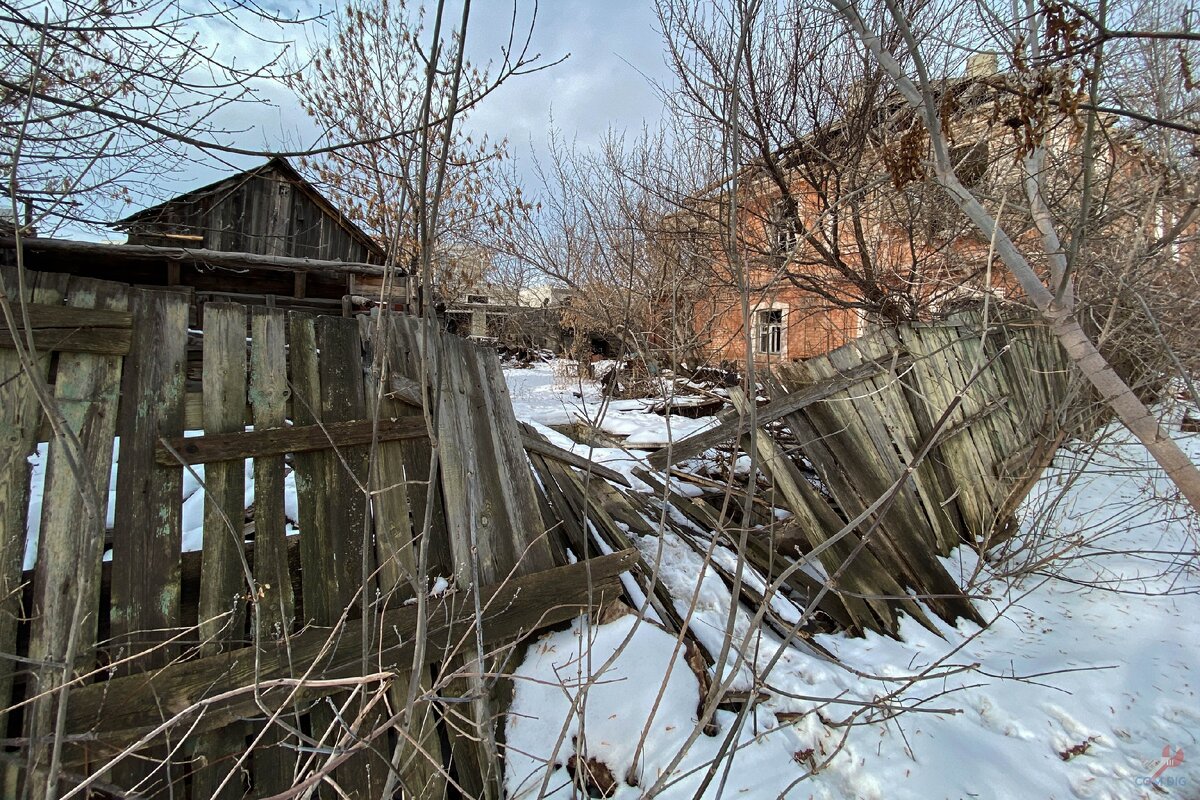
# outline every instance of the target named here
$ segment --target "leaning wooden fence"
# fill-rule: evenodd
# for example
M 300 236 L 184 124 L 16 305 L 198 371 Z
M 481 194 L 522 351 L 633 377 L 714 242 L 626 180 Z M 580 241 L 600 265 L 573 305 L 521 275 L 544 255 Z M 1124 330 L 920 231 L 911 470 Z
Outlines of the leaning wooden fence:
M 785 562 L 814 558 L 830 577 L 821 595 L 824 609 L 845 628 L 897 634 L 899 611 L 930 625 L 910 594 L 944 620 L 982 620 L 937 557 L 962 543 L 985 549 L 1011 530 L 1014 512 L 1061 442 L 1065 427 L 1060 418 L 1069 394 L 1072 372 L 1061 348 L 1047 327 L 1028 320 L 986 320 L 976 312 L 939 324 L 911 324 L 882 329 L 820 357 L 775 366 L 768 382 L 771 401 L 755 410 L 760 430 L 754 440 L 761 469 L 770 477 L 778 503 L 793 513 L 788 525 L 749 536 L 763 538 L 762 547 Z M 735 408 L 717 425 L 650 456 L 650 465 L 663 469 L 728 441 L 747 449 L 751 422 L 749 402 L 734 389 Z M 765 572 L 773 569 L 771 559 L 746 555 Z M 802 606 L 818 595 L 801 591 Z
M 20 324 L 0 333 L 0 474 L 0 710 L 0 731 L 5 732 L 3 796 L 42 796 L 95 789 L 148 797 L 267 797 L 295 786 L 333 785 L 350 796 L 443 797 L 450 788 L 475 797 L 501 796 L 496 721 L 503 710 L 504 684 L 495 679 L 519 639 L 615 596 L 634 554 L 623 552 L 572 564 L 551 544 L 524 446 L 575 467 L 587 462 L 518 430 L 495 354 L 423 327 L 411 318 L 341 318 L 216 302 L 204 306 L 202 391 L 190 397 L 185 376 L 189 327 L 188 295 L 30 271 L 19 299 L 15 273 L 2 275 Z M 181 494 L 185 472 L 201 465 L 206 491 L 201 552 L 181 552 Z M 39 441 L 50 441 L 33 570 L 21 570 L 29 534 L 30 456 Z M 79 475 L 112 521 L 104 539 L 87 526 Z M 285 536 L 285 474 L 289 465 L 295 474 L 299 536 Z M 28 367 L 48 389 L 62 418 L 49 425 Z M 64 428 L 78 440 L 81 463 L 52 431 Z M 253 508 L 248 514 L 245 459 L 253 459 Z M 34 347 L 24 370 L 14 340 Z

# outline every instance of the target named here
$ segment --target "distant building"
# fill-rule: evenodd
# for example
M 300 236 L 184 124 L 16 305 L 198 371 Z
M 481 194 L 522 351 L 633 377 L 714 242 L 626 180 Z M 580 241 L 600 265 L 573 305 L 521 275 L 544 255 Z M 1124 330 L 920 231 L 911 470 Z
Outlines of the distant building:
M 478 283 L 462 289 L 454 300 L 446 303 L 442 312 L 449 330 L 472 339 L 496 342 L 504 345 L 560 351 L 564 349 L 571 333 L 564 329 L 563 312 L 569 298 L 569 290 L 545 285 L 514 289 L 498 284 Z
M 989 242 L 924 172 L 928 144 L 919 121 L 901 97 L 893 95 L 868 111 L 866 148 L 852 153 L 858 172 L 852 198 L 843 194 L 837 171 L 822 168 L 858 142 L 839 119 L 775 154 L 777 173 L 754 163 L 739 170 L 736 194 L 738 270 L 731 265 L 720 232 L 730 197 L 726 182 L 699 192 L 689 201 L 694 211 L 674 215 L 667 223 L 676 231 L 678 261 L 703 265 L 693 270 L 697 300 L 687 311 L 703 357 L 713 361 L 746 359 L 748 346 L 755 361 L 801 360 L 840 347 L 876 325 L 906 319 L 927 319 L 990 295 L 1001 299 L 1018 293 L 1005 269 L 988 270 Z M 945 79 L 938 84 L 951 157 L 961 182 L 994 200 L 1007 195 L 1010 209 L 1026 204 L 1020 162 L 1015 157 L 1023 130 L 1015 96 L 1004 89 L 994 54 L 973 56 L 963 77 Z M 1131 137 L 1105 118 L 1104 147 L 1096 154 L 1097 185 L 1107 184 L 1133 196 L 1154 184 L 1157 174 Z M 1081 128 L 1074 118 L 1063 112 L 1045 134 L 1051 192 L 1064 193 L 1080 172 Z M 1128 219 L 1098 222 L 1113 239 L 1135 233 Z M 751 331 L 746 336 L 739 284 L 748 287 Z M 1008 231 L 1018 241 L 1037 236 L 1027 220 L 1024 227 Z M 870 297 L 863 291 L 862 275 L 872 276 Z M 784 198 L 777 172 L 782 170 L 789 197 Z

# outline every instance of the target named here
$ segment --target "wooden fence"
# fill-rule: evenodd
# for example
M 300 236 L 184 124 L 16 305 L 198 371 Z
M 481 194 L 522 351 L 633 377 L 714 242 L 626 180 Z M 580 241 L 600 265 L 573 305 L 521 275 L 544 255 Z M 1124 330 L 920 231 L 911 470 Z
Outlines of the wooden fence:
M 786 560 L 813 557 L 834 580 L 823 594 L 826 611 L 847 629 L 897 633 L 900 611 L 928 625 L 924 611 L 906 597 L 909 590 L 945 621 L 981 619 L 937 558 L 963 542 L 984 549 L 1012 530 L 1014 512 L 1061 442 L 1065 428 L 1060 419 L 1069 394 L 1071 372 L 1066 356 L 1049 330 L 1028 320 L 987 322 L 978 313 L 962 315 L 947 323 L 907 325 L 879 330 L 823 356 L 776 366 L 768 382 L 771 401 L 756 410 L 756 449 L 761 467 L 771 478 L 777 501 L 794 515 L 782 532 L 771 530 L 763 548 Z M 740 442 L 750 430 L 749 403 L 734 391 L 735 408 L 717 425 L 650 457 L 650 465 L 663 469 L 726 441 Z
M 944 619 L 976 616 L 934 555 L 988 534 L 1014 504 L 1054 441 L 1042 442 L 1067 383 L 1058 346 L 1037 326 L 1008 324 L 983 331 L 979 320 L 882 332 L 829 355 L 778 371 L 773 401 L 758 410 L 758 423 L 788 428 L 757 437 L 760 461 L 774 482 L 773 502 L 792 509 L 793 536 L 736 534 L 745 522 L 673 494 L 657 475 L 643 475 L 656 494 L 627 492 L 620 475 L 553 446 L 515 420 L 496 354 L 402 316 L 348 318 L 225 303 L 205 305 L 199 392 L 188 388 L 188 294 L 28 271 L 14 325 L 0 325 L 0 726 L 4 734 L 2 797 L 90 792 L 188 798 L 267 797 L 298 787 L 318 787 L 323 796 L 500 797 L 506 681 L 519 641 L 619 597 L 653 606 L 662 625 L 680 633 L 703 688 L 712 669 L 711 632 L 692 630 L 637 548 L 668 530 L 699 552 L 722 547 L 847 629 L 895 632 L 901 611 L 928 623 L 909 591 Z M 182 552 L 184 476 L 201 464 L 206 493 L 201 551 Z M 652 459 L 660 468 L 750 431 L 744 412 Z M 754 588 L 713 562 L 712 567 L 785 640 L 812 632 L 780 617 Z M 31 452 L 48 441 L 34 568 L 22 570 L 30 535 Z M 298 535 L 286 536 L 285 481 L 294 472 Z M 791 566 L 819 554 L 829 581 Z M 245 459 L 252 459 L 253 505 L 248 513 Z M 16 275 L 3 273 L 7 293 L 18 299 Z
M 518 430 L 496 354 L 401 317 L 345 318 L 218 302 L 205 306 L 201 391 L 187 392 L 188 295 L 53 274 L 26 273 L 22 296 L 14 272 L 2 276 L 19 321 L 0 335 L 0 684 L 0 730 L 5 732 L 3 796 L 60 796 L 74 788 L 144 796 L 263 797 L 328 778 L 351 797 L 382 797 L 401 786 L 410 797 L 500 796 L 497 719 L 503 710 L 504 684 L 493 678 L 531 631 L 571 618 L 619 592 L 618 575 L 634 562 L 629 551 L 568 565 L 563 549 L 552 544 L 524 446 L 575 467 L 588 463 Z M 181 495 L 185 471 L 204 464 L 203 550 L 181 552 Z M 39 441 L 49 441 L 35 565 L 23 572 L 31 481 L 30 455 Z M 285 536 L 285 474 L 289 465 L 295 475 L 299 536 Z M 47 421 L 37 393 L 47 387 L 61 418 Z M 253 459 L 253 507 L 248 513 L 244 459 Z M 441 576 L 445 588 L 420 583 L 417 576 Z M 183 437 L 189 426 L 202 427 L 203 436 Z

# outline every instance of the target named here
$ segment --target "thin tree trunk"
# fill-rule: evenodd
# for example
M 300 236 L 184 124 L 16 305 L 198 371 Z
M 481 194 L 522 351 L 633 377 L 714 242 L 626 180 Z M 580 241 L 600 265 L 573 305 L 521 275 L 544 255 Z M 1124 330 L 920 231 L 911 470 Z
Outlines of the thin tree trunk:
M 996 252 L 1056 335 L 1070 359 L 1124 424 L 1142 443 L 1177 486 L 1194 510 L 1200 511 L 1200 472 L 1174 440 L 1163 434 L 1156 418 L 1112 367 L 1083 329 L 1069 306 L 1059 303 L 1009 237 L 978 200 L 958 179 L 949 157 L 936 104 L 928 88 L 929 81 L 917 43 L 902 12 L 892 0 L 888 0 L 889 10 L 902 34 L 919 76 L 920 86 L 908 77 L 896 59 L 868 27 L 849 0 L 829 0 L 830 4 L 841 14 L 913 108 L 923 115 L 934 152 L 935 179 L 977 228 L 996 243 Z

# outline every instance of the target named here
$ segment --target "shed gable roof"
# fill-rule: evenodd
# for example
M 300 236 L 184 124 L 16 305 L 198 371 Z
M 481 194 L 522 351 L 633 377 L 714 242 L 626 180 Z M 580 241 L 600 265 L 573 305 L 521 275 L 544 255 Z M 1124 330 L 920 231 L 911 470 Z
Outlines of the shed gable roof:
M 286 158 L 276 155 L 263 164 L 203 186 L 137 212 L 112 223 L 111 227 L 117 230 L 126 230 L 141 222 L 152 220 L 173 205 L 190 203 L 231 188 L 252 178 L 276 173 L 284 180 L 294 185 L 340 226 L 371 253 L 383 259 L 385 252 L 364 230 L 351 220 L 297 171 Z

